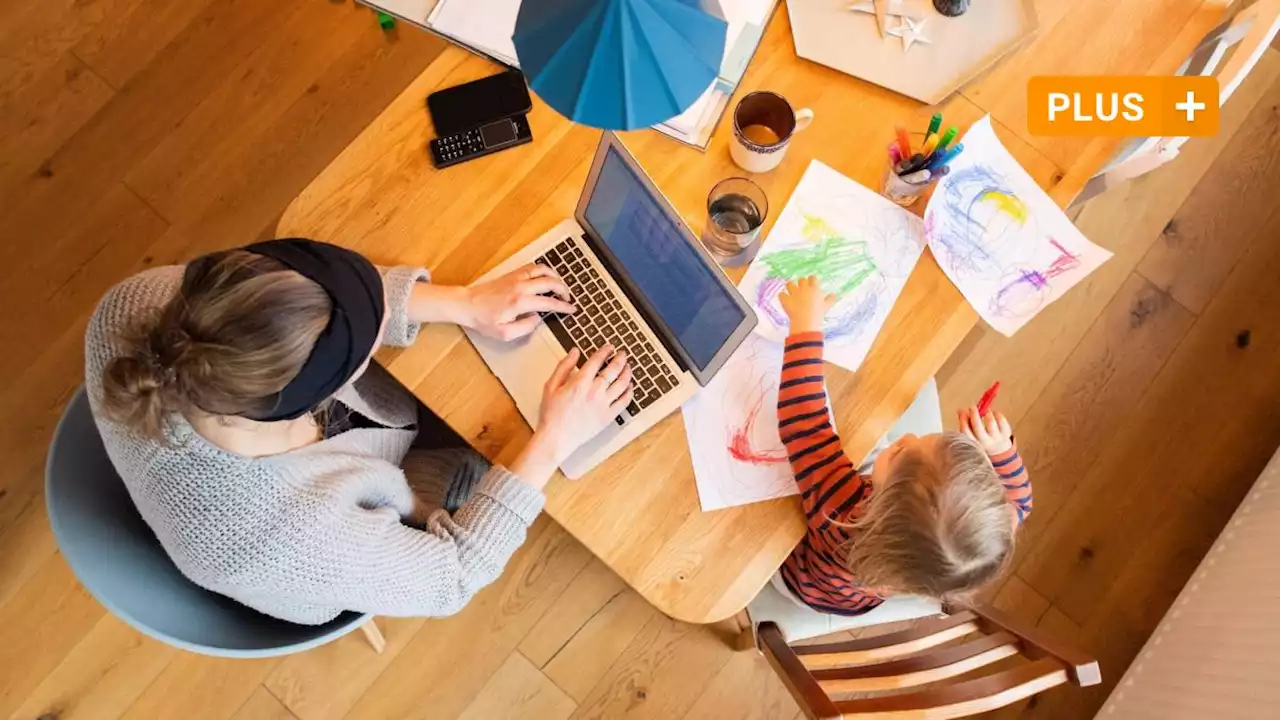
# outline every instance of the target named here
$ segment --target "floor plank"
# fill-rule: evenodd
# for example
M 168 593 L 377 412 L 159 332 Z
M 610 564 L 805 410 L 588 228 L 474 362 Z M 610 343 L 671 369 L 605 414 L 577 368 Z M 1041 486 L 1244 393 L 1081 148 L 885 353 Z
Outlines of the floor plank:
M 163 49 L 180 36 L 210 5 L 211 0 L 186 0 L 182 2 L 170 2 L 166 0 L 135 0 L 129 8 L 110 14 L 77 41 L 71 51 L 114 88 L 123 88 L 138 74 L 147 68 Z
M 629 718 L 651 718 L 663 720 L 684 715 L 696 702 L 708 685 L 735 652 L 724 642 L 705 628 L 682 623 L 663 616 L 652 619 L 635 638 L 579 707 L 573 720 Z
M 1171 221 L 1170 232 L 1164 232 L 1142 260 L 1138 271 L 1196 313 L 1201 311 L 1214 296 L 1216 290 L 1237 262 L 1255 233 L 1268 222 L 1269 214 L 1255 203 L 1270 203 L 1274 212 L 1274 194 L 1267 194 L 1280 185 L 1280 83 L 1276 83 L 1261 99 L 1242 127 L 1207 172 L 1199 189 L 1180 208 Z
M 1140 276 L 1131 274 L 1082 338 L 1025 415 L 1014 423 L 1018 446 L 1028 462 L 1034 489 L 1034 508 L 1018 539 L 1020 547 L 1039 548 L 1039 536 L 1053 523 L 1056 513 L 1080 486 L 1082 479 L 1094 472 L 1093 462 L 1102 448 L 1124 427 L 1143 391 L 1166 362 L 1193 322 L 1194 316 Z M 1099 497 L 1089 497 L 1088 502 L 1098 503 Z
M 382 654 L 376 653 L 361 632 L 353 632 L 334 642 L 317 649 L 285 658 L 263 682 L 264 686 L 300 720 L 334 720 L 344 717 L 370 685 L 400 654 L 427 621 L 420 618 L 377 618 L 377 623 L 388 644 Z
M 565 720 L 571 716 L 577 707 L 574 701 L 540 672 L 533 663 L 518 652 L 513 652 L 462 713 L 459 720 L 487 720 L 491 718 L 510 717 L 528 718 L 532 720 Z
M 695 703 L 683 717 L 687 720 L 709 720 L 715 718 L 732 718 L 736 720 L 769 720 L 792 717 L 799 709 L 795 701 L 762 655 L 752 651 L 734 653 Z
M 249 698 L 239 709 L 232 718 L 232 720 L 297 720 L 293 714 L 276 698 L 263 687 L 258 687 Z
M 1026 582 L 1015 574 L 1009 577 L 991 603 L 994 607 L 1018 621 L 1034 627 L 1050 607 L 1049 601 Z
M 270 40 L 241 58 L 237 66 L 230 69 L 225 79 L 198 103 L 184 119 L 129 170 L 123 181 L 162 216 L 171 219 L 197 214 L 216 198 L 207 193 L 210 179 L 227 179 L 246 146 L 253 146 L 260 135 L 273 129 L 280 118 L 332 63 L 369 29 L 358 20 L 368 19 L 366 10 L 357 6 L 329 4 L 322 13 L 304 5 L 281 6 L 287 14 L 279 20 Z M 314 43 L 314 37 L 326 37 L 326 43 Z
M 0 627 L 5 628 L 4 642 L 0 646 L 0 705 L 0 717 L 6 717 L 24 702 L 26 697 L 40 686 L 47 675 L 55 670 L 69 651 L 76 646 L 105 615 L 105 611 L 78 582 L 61 557 L 51 557 L 33 577 L 0 610 Z
M 626 591 L 626 585 L 618 576 L 595 557 L 573 580 L 556 604 L 556 612 L 544 615 L 520 644 L 519 651 L 538 668 L 543 668 L 587 625 L 599 614 L 605 610 L 615 598 Z
M 465 609 L 452 617 L 427 621 L 409 644 L 367 690 L 346 716 L 355 720 L 364 718 L 455 717 L 471 703 L 540 618 L 554 609 L 556 601 L 572 579 L 591 560 L 588 552 L 562 529 L 543 516 L 527 541 L 512 559 L 502 577 L 476 595 Z
M 1158 527 L 1165 513 L 1177 507 L 1181 494 L 1192 493 L 1204 526 L 1220 528 L 1280 442 L 1280 413 L 1275 412 L 1280 398 L 1280 284 L 1274 283 L 1280 272 L 1279 218 L 1256 236 L 1244 258 L 1149 387 L 1126 424 L 1102 447 L 1096 462 L 1020 570 L 1022 576 L 1074 620 L 1083 625 L 1096 617 L 1098 599 L 1105 596 L 1134 560 L 1133 549 Z M 1242 350 L 1233 340 L 1241 328 L 1251 328 L 1258 339 Z
M 25 178 L 38 171 L 41 163 L 79 129 L 102 107 L 114 97 L 116 91 L 69 51 L 27 88 L 0 107 L 0 195 L 6 195 Z
M 633 590 L 628 589 L 613 598 L 575 633 L 571 640 L 554 655 L 543 669 L 550 679 L 580 702 L 584 701 L 641 632 L 659 616 L 658 612 Z
M 9 601 L 57 550 L 55 541 L 47 519 L 44 493 L 40 490 L 30 496 L 29 501 L 24 507 L 17 509 L 16 518 L 5 526 L 0 535 L 0 547 L 21 548 L 18 552 L 0 553 L 0 607 Z M 37 484 L 37 479 L 27 472 L 28 479 L 24 485 Z
M 281 658 L 253 659 L 232 659 L 212 657 L 190 653 L 179 653 L 121 718 L 125 720 L 153 720 L 157 718 L 200 718 L 204 720 L 220 720 L 233 717 L 252 696 L 262 690 L 261 682 L 279 662 Z
M 146 637 L 114 617 L 108 615 L 103 617 L 25 699 L 13 713 L 13 717 L 30 718 L 52 716 L 67 720 L 113 719 L 124 713 L 180 652 L 175 649 Z

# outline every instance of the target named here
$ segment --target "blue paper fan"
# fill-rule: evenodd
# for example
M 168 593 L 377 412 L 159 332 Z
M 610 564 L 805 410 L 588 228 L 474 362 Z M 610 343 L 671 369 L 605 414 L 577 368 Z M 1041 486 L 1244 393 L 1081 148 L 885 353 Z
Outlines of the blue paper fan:
M 673 118 L 688 109 L 718 76 L 728 28 L 713 0 L 526 0 L 522 1 L 513 37 L 519 62 L 531 88 L 554 109 L 575 122 L 608 130 L 626 130 L 647 127 Z

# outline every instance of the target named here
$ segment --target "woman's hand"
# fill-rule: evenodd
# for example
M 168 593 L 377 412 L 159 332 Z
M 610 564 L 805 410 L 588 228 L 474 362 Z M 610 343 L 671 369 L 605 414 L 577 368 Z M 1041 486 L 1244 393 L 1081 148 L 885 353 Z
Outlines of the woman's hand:
M 836 301 L 835 294 L 824 294 L 816 276 L 810 276 L 787 283 L 785 290 L 779 297 L 779 301 L 790 320 L 790 333 L 795 334 L 823 330 L 823 317 Z
M 632 374 L 623 351 L 611 356 L 613 348 L 607 345 L 594 353 L 581 368 L 577 367 L 579 352 L 576 348 L 570 351 L 554 370 L 544 389 L 538 426 L 529 444 L 511 466 L 512 472 L 536 487 L 542 487 L 560 464 L 579 447 L 600 432 L 622 412 L 633 399 Z
M 980 417 L 976 405 L 965 410 L 958 411 L 960 431 L 980 444 L 989 457 L 994 457 L 1009 451 L 1013 446 L 1013 432 L 1009 422 L 1002 413 L 988 412 L 986 416 Z
M 540 312 L 576 313 L 568 287 L 550 267 L 531 263 L 493 280 L 467 288 L 465 300 L 458 323 L 475 330 L 488 337 L 508 341 L 523 337 L 534 331 L 541 321 Z

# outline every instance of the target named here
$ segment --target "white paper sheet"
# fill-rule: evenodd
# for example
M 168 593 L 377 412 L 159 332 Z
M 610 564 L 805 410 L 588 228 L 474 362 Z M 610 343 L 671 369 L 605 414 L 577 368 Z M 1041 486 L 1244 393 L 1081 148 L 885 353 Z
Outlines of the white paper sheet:
M 950 174 L 940 180 L 925 213 L 925 231 L 928 243 L 943 270 L 984 320 L 1002 334 L 1011 335 L 1039 312 L 1112 256 L 1110 252 L 1088 241 L 1058 207 L 997 140 L 988 117 L 974 124 L 962 139 L 965 149 L 951 165 Z
M 797 494 L 798 490 L 778 430 L 776 409 L 783 351 L 783 347 L 755 335 L 749 336 L 710 383 L 682 408 L 702 511 L 710 511 Z
M 441 0 L 430 17 L 429 26 L 434 30 L 480 50 L 514 67 L 519 67 L 512 38 L 522 0 Z
M 922 252 L 923 228 L 919 218 L 817 160 L 812 161 L 738 288 L 755 308 L 760 321 L 756 332 L 780 344 L 789 332 L 788 321 L 777 299 L 786 282 L 808 275 L 818 275 L 824 288 L 840 298 L 825 317 L 826 359 L 853 372 L 860 366 Z

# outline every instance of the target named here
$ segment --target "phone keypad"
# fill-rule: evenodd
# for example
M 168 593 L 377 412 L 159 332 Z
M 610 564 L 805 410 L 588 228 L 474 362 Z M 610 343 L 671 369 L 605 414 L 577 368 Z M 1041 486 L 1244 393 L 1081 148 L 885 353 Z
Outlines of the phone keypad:
M 442 161 L 446 162 L 460 159 L 464 157 L 482 152 L 485 147 L 479 128 L 445 137 L 438 139 L 439 154 Z
M 428 144 L 433 163 L 436 168 L 441 169 L 531 142 L 532 136 L 527 120 L 524 116 L 515 116 L 504 120 L 509 124 L 509 128 L 496 128 L 495 123 L 455 134 L 432 139 Z M 490 140 L 486 142 L 484 130 L 490 130 Z

